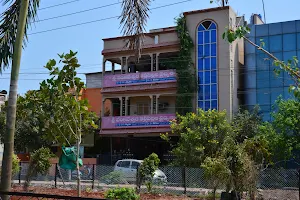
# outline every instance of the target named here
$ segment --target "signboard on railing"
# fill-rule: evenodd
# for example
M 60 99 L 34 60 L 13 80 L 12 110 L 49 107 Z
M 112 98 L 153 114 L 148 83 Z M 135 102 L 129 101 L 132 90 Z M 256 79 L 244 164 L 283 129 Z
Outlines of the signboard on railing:
M 109 75 L 105 75 L 103 81 L 103 87 L 114 87 L 118 86 L 135 85 L 149 84 L 158 83 L 163 83 L 176 82 L 176 71 L 174 70 L 159 70 L 161 71 L 145 72 L 131 73 L 125 74 Z
M 154 115 L 150 115 L 132 116 L 124 116 L 104 117 L 102 119 L 102 123 L 101 125 L 102 129 L 114 129 L 121 128 L 119 129 L 126 128 L 137 128 L 158 127 L 169 127 L 170 125 L 170 121 L 176 118 L 175 114 L 158 114 Z

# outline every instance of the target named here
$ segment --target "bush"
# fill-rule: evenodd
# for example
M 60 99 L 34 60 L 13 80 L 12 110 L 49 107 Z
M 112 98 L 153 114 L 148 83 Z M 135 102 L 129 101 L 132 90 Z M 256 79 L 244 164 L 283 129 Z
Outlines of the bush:
M 111 189 L 106 192 L 104 197 L 110 200 L 136 200 L 140 199 L 140 197 L 139 195 L 135 193 L 134 189 L 130 188 L 114 188 L 116 189 Z
M 20 170 L 20 164 L 19 166 L 20 159 L 16 156 L 18 155 L 13 154 L 12 167 L 12 176 L 15 176 Z
M 19 166 L 20 160 L 17 156 L 18 155 L 13 154 L 12 161 L 12 177 L 13 177 L 18 174 L 18 173 L 20 170 L 20 164 Z M 1 173 L 1 167 L 0 169 L 0 175 Z
M 30 161 L 28 169 L 25 180 L 24 189 L 27 190 L 33 177 L 37 176 L 39 174 L 45 175 L 48 172 L 50 167 L 51 167 L 51 164 L 49 159 L 53 157 L 54 156 L 51 152 L 49 148 L 46 148 L 42 147 L 31 154 L 30 159 Z
M 114 171 L 102 177 L 101 179 L 104 183 L 109 184 L 126 184 L 128 183 L 125 178 L 123 173 L 120 171 Z
M 137 177 L 137 189 L 138 193 L 140 192 L 140 188 L 143 183 L 145 183 L 148 192 L 151 192 L 153 184 L 153 179 L 152 181 L 155 172 L 158 168 L 159 162 L 160 164 L 160 159 L 159 159 L 157 154 L 153 153 L 146 158 L 145 158 L 142 163 L 138 170 Z

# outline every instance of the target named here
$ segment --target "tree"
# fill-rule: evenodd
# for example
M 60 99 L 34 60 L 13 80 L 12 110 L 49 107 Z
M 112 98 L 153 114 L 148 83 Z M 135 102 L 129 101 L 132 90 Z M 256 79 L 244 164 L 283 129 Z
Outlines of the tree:
M 15 137 L 14 142 L 14 150 L 17 152 L 29 152 L 29 153 L 42 147 L 48 147 L 52 145 L 52 141 L 46 138 L 44 132 L 44 121 L 39 118 L 40 113 L 35 112 L 34 108 L 32 110 L 31 99 L 36 91 L 29 91 L 23 96 L 19 96 L 17 102 L 16 125 Z M 3 144 L 4 138 L 6 132 L 6 128 L 7 104 L 2 107 L 2 111 L 0 113 L 0 140 Z
M 1 178 L 1 191 L 9 191 L 11 186 L 12 170 L 12 164 L 14 144 L 15 123 L 16 113 L 17 89 L 20 65 L 22 48 L 22 41 L 26 42 L 27 36 L 27 28 L 29 27 L 30 23 L 34 21 L 36 16 L 36 12 L 39 5 L 40 0 L 4 0 L 3 4 L 11 3 L 7 10 L 1 15 L 0 26 L 0 72 L 5 68 L 12 62 L 9 96 L 8 104 L 7 121 L 7 131 L 4 144 L 4 149 L 2 165 Z M 2 197 L 5 199 L 9 198 L 7 195 Z
M 300 160 L 299 154 L 300 148 L 300 100 L 298 99 L 294 99 L 284 100 L 280 98 L 276 101 L 274 108 L 275 110 L 276 111 L 272 113 L 272 115 L 274 119 L 272 123 L 273 126 L 278 133 L 284 141 L 285 143 L 289 148 L 290 152 L 297 156 L 297 159 Z
M 214 110 L 204 111 L 199 109 L 197 113 L 188 113 L 184 116 L 178 115 L 176 120 L 172 121 L 171 124 L 172 134 L 179 135 L 179 140 L 175 147 L 170 151 L 176 156 L 175 163 L 176 165 L 188 167 L 198 167 L 202 164 L 206 157 L 215 157 L 221 149 L 223 143 L 226 137 L 227 136 L 231 135 L 231 128 L 230 123 L 226 120 L 226 111 L 218 111 Z M 164 135 L 163 138 L 167 140 L 169 135 Z
M 63 63 L 61 67 L 56 66 L 57 62 L 52 58 L 45 66 L 49 71 L 51 78 L 43 81 L 40 85 L 40 90 L 35 92 L 31 99 L 32 100 L 31 105 L 34 112 L 40 113 L 39 118 L 45 122 L 44 131 L 45 135 L 53 141 L 55 141 L 57 144 L 70 146 L 76 142 L 76 156 L 78 192 L 78 196 L 81 196 L 79 161 L 79 150 L 83 134 L 93 133 L 97 127 L 95 123 L 98 119 L 95 113 L 88 111 L 89 105 L 87 99 L 83 99 L 79 96 L 84 87 L 84 83 L 77 75 L 76 69 L 80 66 L 76 57 L 77 52 L 70 51 L 69 53 L 59 55 L 60 59 L 58 63 Z

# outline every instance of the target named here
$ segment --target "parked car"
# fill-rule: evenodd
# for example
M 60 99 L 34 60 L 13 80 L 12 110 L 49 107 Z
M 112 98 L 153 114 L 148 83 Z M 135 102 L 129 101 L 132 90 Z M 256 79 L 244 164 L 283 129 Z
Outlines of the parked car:
M 123 174 L 125 179 L 129 182 L 135 182 L 136 180 L 136 176 L 138 167 L 140 166 L 143 161 L 142 160 L 130 159 L 124 159 L 122 160 L 118 160 L 115 165 L 114 170 L 115 171 L 121 171 Z M 161 170 L 157 169 L 154 174 L 153 178 L 153 182 L 156 183 L 165 183 L 167 182 L 167 178 L 165 174 Z

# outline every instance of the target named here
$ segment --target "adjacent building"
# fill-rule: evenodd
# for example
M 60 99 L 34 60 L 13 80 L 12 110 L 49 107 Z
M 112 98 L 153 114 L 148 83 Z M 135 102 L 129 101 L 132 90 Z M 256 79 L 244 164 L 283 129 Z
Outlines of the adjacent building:
M 253 47 L 253 46 L 245 42 L 245 62 L 246 60 L 244 75 L 243 75 L 245 82 L 244 86 L 245 102 L 246 108 L 251 109 L 254 105 L 259 105 L 262 111 L 264 120 L 269 121 L 271 120 L 272 105 L 275 103 L 276 99 L 280 96 L 285 99 L 292 98 L 292 96 L 288 91 L 289 86 L 294 83 L 293 81 L 287 73 L 283 72 L 278 76 L 274 73 L 274 69 L 278 67 L 273 65 L 273 60 L 267 57 L 267 55 Z M 277 23 L 265 24 L 261 21 L 256 24 L 253 23 L 257 21 L 257 16 L 253 15 L 250 26 L 251 32 L 247 37 L 257 44 L 262 44 L 264 48 L 273 54 L 279 59 L 285 61 L 292 60 L 294 56 L 300 57 L 300 20 L 296 21 L 281 22 Z

